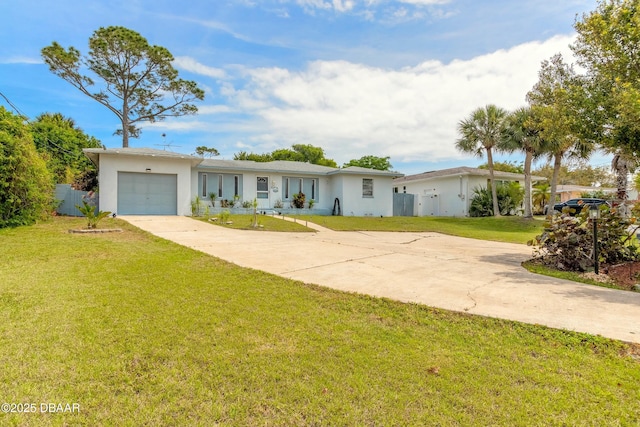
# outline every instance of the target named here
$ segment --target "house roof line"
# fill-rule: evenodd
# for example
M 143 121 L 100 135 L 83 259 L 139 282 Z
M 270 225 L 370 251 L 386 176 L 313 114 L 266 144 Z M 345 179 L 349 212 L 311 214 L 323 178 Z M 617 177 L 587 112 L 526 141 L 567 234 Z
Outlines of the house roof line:
M 291 173 L 311 175 L 325 175 L 335 168 L 301 162 L 287 161 L 282 160 L 267 162 L 257 162 L 249 160 L 235 160 L 205 159 L 198 167 L 202 169 L 236 170 L 256 172 L 287 173 Z
M 203 159 L 195 156 L 163 150 L 159 150 L 146 148 L 117 148 L 113 149 L 101 148 L 86 148 L 82 150 L 88 158 L 89 157 L 95 164 L 98 164 L 98 159 L 100 155 L 105 154 L 146 157 L 154 157 L 176 159 L 180 159 L 191 162 L 193 166 L 199 164 Z
M 382 176 L 401 177 L 405 175 L 401 173 L 396 171 L 386 171 L 360 167 L 356 166 L 348 166 L 348 167 L 336 169 L 328 173 L 328 175 L 348 174 L 349 175 L 375 175 Z
M 579 185 L 568 184 L 564 185 L 557 185 L 557 192 L 567 192 L 582 191 L 586 192 L 593 191 L 601 191 L 605 193 L 609 192 L 610 193 L 616 192 L 618 188 L 606 187 L 583 186 Z
M 87 148 L 82 151 L 96 164 L 100 155 L 104 154 L 179 159 L 190 160 L 192 165 L 202 169 L 247 171 L 254 172 L 308 175 L 360 175 L 398 177 L 405 175 L 395 171 L 384 171 L 354 166 L 338 168 L 302 162 L 279 160 L 267 162 L 258 162 L 250 160 L 236 160 L 208 159 L 169 151 L 145 148 L 113 148 L 109 149 L 93 148 Z
M 312 175 L 316 176 L 321 175 L 326 175 L 326 172 L 310 171 L 281 168 L 268 168 L 257 166 L 262 163 L 258 163 L 256 166 L 250 165 L 241 165 L 237 166 L 231 165 L 218 165 L 202 164 L 202 163 L 198 165 L 198 169 L 203 171 L 207 170 L 218 171 L 235 171 L 265 173 L 274 173 L 304 175 Z
M 489 171 L 486 169 L 475 168 L 463 166 L 459 167 L 427 172 L 418 174 L 410 175 L 394 179 L 394 184 L 423 180 L 452 176 L 473 176 L 471 175 L 489 177 Z M 503 178 L 523 180 L 525 175 L 523 174 L 499 171 L 494 171 L 494 178 Z M 532 176 L 532 181 L 545 181 L 546 177 L 536 176 Z

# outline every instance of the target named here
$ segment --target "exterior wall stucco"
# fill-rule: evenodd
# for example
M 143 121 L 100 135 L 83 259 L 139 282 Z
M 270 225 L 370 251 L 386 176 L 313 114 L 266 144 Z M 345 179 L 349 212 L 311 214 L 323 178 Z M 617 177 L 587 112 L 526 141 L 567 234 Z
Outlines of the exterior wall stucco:
M 450 177 L 444 177 L 437 180 L 410 182 L 402 183 L 406 188 L 406 192 L 412 194 L 416 194 L 416 211 L 413 213 L 418 216 L 468 216 L 468 176 L 452 176 Z
M 484 176 L 460 175 L 452 175 L 441 177 L 405 182 L 394 185 L 401 193 L 406 187 L 406 193 L 412 194 L 416 195 L 416 204 L 414 214 L 418 216 L 468 216 L 471 200 L 474 196 L 474 192 L 476 188 L 486 188 L 488 184 L 488 179 Z M 520 183 L 521 186 L 523 182 L 515 181 Z M 498 183 L 502 180 L 497 179 Z
M 333 178 L 338 178 L 337 184 L 342 190 L 341 195 L 335 196 L 340 198 L 340 202 L 342 206 L 342 212 L 344 216 L 393 216 L 393 196 L 392 189 L 393 187 L 391 178 L 386 179 L 374 176 L 360 175 L 344 175 Z M 363 196 L 363 179 L 373 179 L 373 197 L 367 197 Z
M 177 174 L 177 215 L 190 215 L 190 206 L 192 194 L 191 164 L 189 160 L 153 157 L 101 154 L 100 159 L 99 172 L 100 192 L 100 210 L 106 211 L 117 212 L 118 200 L 118 172 L 129 172 L 167 174 Z M 195 184 L 197 189 L 197 178 Z
M 252 201 L 257 193 L 257 176 L 269 177 L 269 191 L 267 199 L 258 199 L 258 209 L 274 209 L 279 201 L 285 209 L 291 207 L 292 197 L 285 198 L 285 178 L 291 178 L 316 179 L 317 193 L 313 209 L 329 213 L 333 209 L 335 197 L 340 200 L 342 214 L 358 216 L 392 216 L 393 210 L 392 179 L 388 177 L 339 174 L 328 176 L 297 175 L 293 173 L 264 173 L 243 171 L 243 172 L 234 173 L 241 176 L 243 200 Z M 362 197 L 362 178 L 374 179 L 374 197 Z M 191 175 L 192 182 L 191 186 L 192 198 L 199 192 L 198 173 L 205 173 L 205 170 L 195 168 Z M 216 171 L 206 170 L 207 175 L 218 175 Z M 225 171 L 224 174 L 235 174 L 230 171 Z M 305 193 L 308 201 L 311 195 Z
M 225 172 L 208 169 L 202 169 L 194 168 L 191 174 L 191 193 L 193 198 L 200 193 L 201 178 L 201 174 L 206 173 L 208 177 L 216 177 L 212 182 L 217 182 L 217 175 L 222 174 L 226 176 L 237 175 L 240 177 L 241 190 L 240 192 L 242 201 L 253 201 L 254 197 L 257 197 L 257 177 L 267 177 L 269 190 L 268 198 L 258 199 L 258 209 L 274 209 L 278 202 L 281 202 L 284 208 L 289 208 L 293 198 L 291 193 L 288 199 L 285 196 L 285 182 L 286 178 L 302 178 L 307 181 L 312 179 L 316 179 L 316 197 L 314 203 L 314 209 L 331 209 L 333 204 L 331 179 L 325 176 L 317 175 L 319 176 L 297 174 L 293 173 L 254 172 L 240 171 L 236 172 L 225 170 Z M 305 191 L 307 203 L 310 197 L 309 190 Z M 209 189 L 215 191 L 218 187 Z M 289 192 L 293 193 L 296 187 Z

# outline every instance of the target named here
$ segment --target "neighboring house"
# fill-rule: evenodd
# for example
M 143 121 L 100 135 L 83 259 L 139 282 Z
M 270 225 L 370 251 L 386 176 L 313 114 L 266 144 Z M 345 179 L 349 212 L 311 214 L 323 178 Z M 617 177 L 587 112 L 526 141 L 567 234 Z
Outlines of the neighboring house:
M 474 196 L 474 190 L 481 187 L 486 189 L 489 185 L 489 170 L 467 167 L 459 167 L 428 172 L 396 178 L 393 182 L 393 189 L 394 193 L 414 194 L 414 216 L 468 216 L 471 200 Z M 517 182 L 524 185 L 524 175 L 499 171 L 494 171 L 494 175 L 497 182 Z M 545 180 L 545 177 L 532 176 L 532 182 Z
M 556 191 L 559 196 L 560 202 L 564 202 L 571 199 L 582 197 L 582 194 L 588 193 L 601 192 L 606 195 L 610 195 L 615 198 L 618 190 L 615 188 L 598 187 L 571 185 L 558 185 Z M 627 190 L 628 200 L 638 200 L 638 191 L 634 188 L 630 188 Z
M 299 162 L 277 161 L 263 163 L 251 161 L 207 159 L 162 150 L 130 148 L 113 149 L 84 149 L 85 153 L 99 168 L 100 209 L 123 215 L 149 214 L 164 215 L 187 215 L 191 213 L 191 203 L 198 195 L 205 203 L 209 203 L 209 193 L 215 193 L 218 200 L 258 201 L 259 210 L 276 209 L 282 211 L 290 210 L 294 194 L 303 191 L 307 201 L 314 199 L 313 214 L 330 215 L 340 207 L 341 214 L 359 216 L 392 216 L 392 179 L 403 175 L 397 172 L 381 171 L 357 167 L 334 168 Z

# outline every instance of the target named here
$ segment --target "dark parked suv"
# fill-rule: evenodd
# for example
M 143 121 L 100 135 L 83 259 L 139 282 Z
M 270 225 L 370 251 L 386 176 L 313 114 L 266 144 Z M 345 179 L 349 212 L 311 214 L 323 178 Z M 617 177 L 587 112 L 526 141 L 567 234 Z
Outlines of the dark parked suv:
M 575 210 L 575 212 L 571 211 L 570 212 L 571 215 L 576 215 L 580 213 L 583 208 L 595 204 L 599 206 L 603 204 L 608 204 L 607 200 L 595 198 L 575 198 L 564 202 L 555 204 L 554 207 L 554 211 L 562 212 L 563 208 L 567 207 Z

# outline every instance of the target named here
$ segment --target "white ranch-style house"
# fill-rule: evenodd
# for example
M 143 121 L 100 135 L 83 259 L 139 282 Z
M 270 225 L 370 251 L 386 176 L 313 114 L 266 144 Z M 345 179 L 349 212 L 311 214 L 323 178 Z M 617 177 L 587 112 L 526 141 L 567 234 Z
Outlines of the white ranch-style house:
M 452 216 L 456 217 L 468 216 L 470 204 L 474 194 L 474 189 L 480 187 L 487 188 L 489 184 L 489 170 L 467 167 L 453 168 L 394 178 L 393 185 L 394 193 L 414 194 L 413 203 L 413 216 Z M 520 174 L 498 171 L 494 171 L 494 176 L 497 182 L 516 182 L 524 186 L 524 175 Z M 532 183 L 546 179 L 544 177 L 532 176 Z
M 404 175 L 396 172 L 380 171 L 357 167 L 335 168 L 299 162 L 283 161 L 264 162 L 208 159 L 167 151 L 141 148 L 120 148 L 116 149 L 85 149 L 84 153 L 98 166 L 100 187 L 99 209 L 123 215 L 191 215 L 191 204 L 197 196 L 211 207 L 209 193 L 216 194 L 216 208 L 221 207 L 223 200 L 235 202 L 237 207 L 242 201 L 252 201 L 256 199 L 260 210 L 292 211 L 293 196 L 301 191 L 305 194 L 307 209 L 309 200 L 313 200 L 312 213 L 320 215 L 337 214 L 359 216 L 391 216 L 393 212 L 393 179 Z

